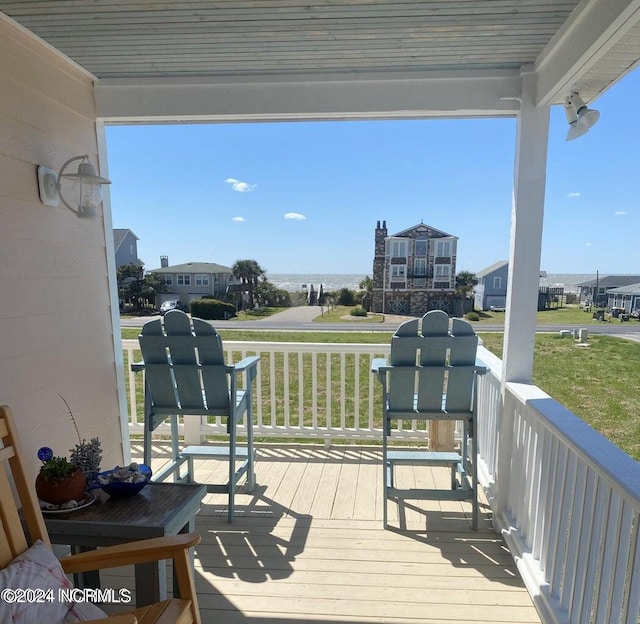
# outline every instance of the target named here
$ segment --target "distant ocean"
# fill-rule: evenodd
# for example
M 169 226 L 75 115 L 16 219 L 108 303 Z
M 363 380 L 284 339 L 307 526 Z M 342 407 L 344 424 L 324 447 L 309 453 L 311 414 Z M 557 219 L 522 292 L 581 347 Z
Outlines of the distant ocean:
M 324 291 L 332 292 L 344 287 L 354 290 L 359 289 L 359 284 L 368 274 L 277 274 L 267 273 L 267 279 L 277 287 L 290 292 L 294 292 L 307 291 L 312 283 L 316 291 L 321 283 Z
M 361 282 L 368 274 L 275 274 L 267 273 L 268 280 L 279 288 L 291 292 L 307 291 L 312 283 L 316 291 L 321 283 L 324 291 L 334 291 L 344 287 L 357 290 Z M 564 287 L 566 292 L 577 292 L 577 284 L 596 278 L 596 274 L 557 274 L 549 273 L 540 280 L 540 285 L 554 287 Z

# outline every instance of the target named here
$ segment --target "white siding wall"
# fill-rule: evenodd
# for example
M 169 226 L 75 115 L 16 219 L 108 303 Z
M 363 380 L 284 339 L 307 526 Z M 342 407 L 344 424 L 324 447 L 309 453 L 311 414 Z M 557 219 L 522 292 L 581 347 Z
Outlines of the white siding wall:
M 5 20 L 0 21 L 0 401 L 13 407 L 27 455 L 35 475 L 39 462 L 34 454 L 41 445 L 51 446 L 56 454 L 66 455 L 77 437 L 58 393 L 65 397 L 74 412 L 82 437 L 99 436 L 103 443 L 105 468 L 122 461 L 122 451 L 107 271 L 104 227 L 101 219 L 79 219 L 64 207 L 52 208 L 39 203 L 36 170 L 38 163 L 57 170 L 68 157 L 85 153 L 97 164 L 97 144 L 92 79 Z

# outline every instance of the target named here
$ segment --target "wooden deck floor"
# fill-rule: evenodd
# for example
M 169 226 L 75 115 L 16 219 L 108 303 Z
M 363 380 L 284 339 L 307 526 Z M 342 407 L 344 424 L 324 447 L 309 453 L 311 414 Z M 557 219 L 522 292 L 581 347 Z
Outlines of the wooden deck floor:
M 248 622 L 267 624 L 298 622 L 321 623 L 496 623 L 541 622 L 504 543 L 492 530 L 488 507 L 484 505 L 478 533 L 471 531 L 469 503 L 407 503 L 406 513 L 399 519 L 394 502 L 389 505 L 391 522 L 399 529 L 382 530 L 382 512 L 380 450 L 374 447 L 261 446 L 258 451 L 257 480 L 259 485 L 254 494 L 237 496 L 237 521 L 230 526 L 226 521 L 226 495 L 207 494 L 195 525 L 203 539 L 196 552 L 195 572 L 202 619 L 205 624 Z M 407 467 L 399 477 L 413 483 L 449 481 L 448 470 Z M 195 462 L 199 481 L 221 482 L 226 466 L 223 461 Z M 119 570 L 112 580 L 121 587 L 132 572 Z M 136 456 L 142 452 L 137 445 L 132 451 Z

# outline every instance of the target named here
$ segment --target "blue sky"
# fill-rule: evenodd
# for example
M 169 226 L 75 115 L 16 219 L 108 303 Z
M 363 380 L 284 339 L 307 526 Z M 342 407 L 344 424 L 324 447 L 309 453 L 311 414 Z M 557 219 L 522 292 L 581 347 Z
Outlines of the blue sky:
M 516 122 L 513 118 L 478 120 L 368 121 L 344 122 L 108 126 L 107 136 L 113 227 L 130 229 L 139 237 L 138 252 L 147 269 L 158 268 L 160 255 L 168 255 L 171 264 L 202 260 L 230 266 L 238 259 L 255 259 L 269 273 L 371 273 L 375 221 L 386 220 L 390 235 L 422 222 L 458 237 L 458 270 L 478 271 L 498 260 L 508 258 Z M 567 125 L 562 107 L 552 107 L 541 268 L 549 273 L 640 273 L 638 236 L 640 232 L 640 126 L 633 116 L 640 93 L 640 70 L 636 70 L 592 104 L 601 112 L 600 121 L 584 137 L 566 143 Z

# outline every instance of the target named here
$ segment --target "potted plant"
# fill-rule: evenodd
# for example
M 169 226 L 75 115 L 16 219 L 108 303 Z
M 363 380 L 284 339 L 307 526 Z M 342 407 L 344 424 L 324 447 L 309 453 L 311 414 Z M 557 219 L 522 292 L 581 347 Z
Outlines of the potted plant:
M 37 494 L 40 500 L 55 505 L 60 505 L 70 500 L 79 501 L 84 500 L 87 483 L 85 476 L 79 468 L 64 457 L 54 456 L 52 449 L 48 447 L 41 447 L 38 452 L 38 457 L 43 463 L 37 476 L 35 486 Z
M 74 465 L 81 470 L 85 477 L 87 483 L 91 483 L 100 469 L 100 464 L 102 456 L 101 447 L 101 443 L 97 437 L 92 438 L 88 443 L 85 439 L 81 437 L 74 415 L 69 405 L 62 395 L 57 394 L 64 403 L 76 431 L 78 442 L 70 451 L 70 463 Z
M 66 400 L 62 396 L 58 395 L 67 407 L 68 413 L 76 431 L 78 442 L 70 451 L 70 459 L 55 455 L 50 447 L 42 447 L 38 452 L 38 458 L 43 462 L 36 480 L 36 492 L 41 501 L 55 505 L 60 505 L 69 501 L 81 502 L 86 496 L 87 484 L 92 482 L 100 468 L 101 455 L 101 444 L 97 437 L 92 438 L 89 442 L 81 438 L 75 418 Z

